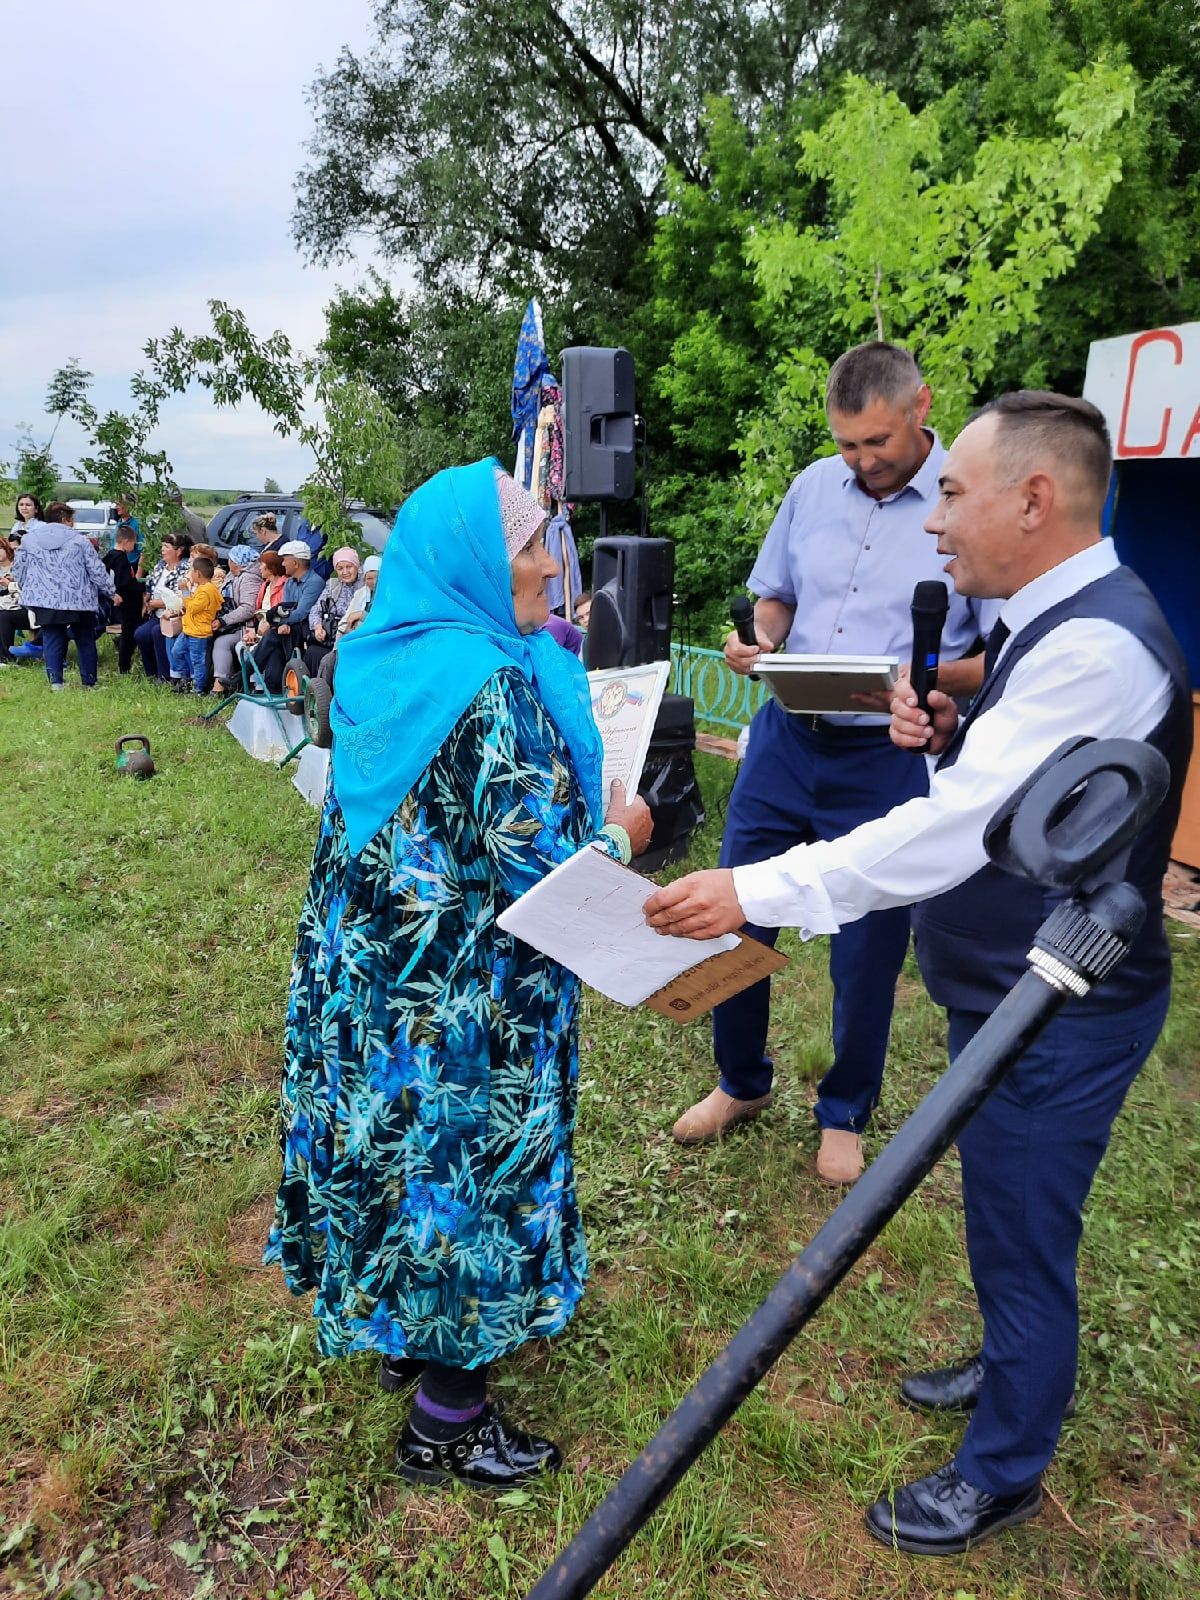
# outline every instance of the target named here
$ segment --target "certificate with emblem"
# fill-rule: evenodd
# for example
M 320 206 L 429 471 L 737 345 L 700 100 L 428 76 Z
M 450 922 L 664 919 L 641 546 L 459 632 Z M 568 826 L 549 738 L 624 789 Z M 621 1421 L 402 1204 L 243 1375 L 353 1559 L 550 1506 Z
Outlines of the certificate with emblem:
M 608 998 L 626 1007 L 644 1005 L 683 1025 L 786 964 L 786 957 L 740 932 L 699 941 L 655 932 L 645 921 L 644 906 L 655 888 L 635 871 L 616 862 L 599 846 L 585 846 L 502 912 L 497 924 L 561 964 Z
M 597 670 L 588 673 L 592 709 L 603 743 L 603 797 L 607 806 L 612 781 L 621 781 L 630 800 L 636 793 L 670 671 L 669 661 L 624 668 Z

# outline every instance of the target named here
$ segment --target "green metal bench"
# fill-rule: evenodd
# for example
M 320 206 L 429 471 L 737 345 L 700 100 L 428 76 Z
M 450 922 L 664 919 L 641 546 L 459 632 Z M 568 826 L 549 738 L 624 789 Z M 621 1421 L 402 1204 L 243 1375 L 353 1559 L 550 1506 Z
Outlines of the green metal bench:
M 304 690 L 301 682 L 299 696 L 286 690 L 276 694 L 269 690 L 251 650 L 247 649 L 239 656 L 241 688 L 229 691 L 213 709 L 202 716 L 205 721 L 213 720 L 223 711 L 241 701 L 246 701 L 270 711 L 275 718 L 286 753 L 277 764 L 282 769 L 311 742 L 307 731 L 296 744 L 289 745 L 292 736 L 283 719 L 283 713 L 287 712 L 304 718 Z M 283 677 L 286 686 L 291 665 L 290 661 Z
M 672 675 L 670 682 L 671 692 L 690 697 L 695 703 L 697 720 L 740 731 L 748 724 L 769 694 L 763 684 L 731 671 L 721 651 L 673 644 L 671 648 Z

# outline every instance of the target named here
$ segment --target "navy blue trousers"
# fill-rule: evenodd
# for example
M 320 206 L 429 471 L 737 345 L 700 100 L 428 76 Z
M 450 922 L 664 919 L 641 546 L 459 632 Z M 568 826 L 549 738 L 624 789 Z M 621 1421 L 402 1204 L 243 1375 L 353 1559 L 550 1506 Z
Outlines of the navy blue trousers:
M 95 630 L 95 613 L 79 611 L 70 622 L 42 622 L 43 660 L 48 679 L 52 683 L 62 685 L 69 637 L 75 640 L 81 683 L 88 686 L 96 685 L 98 660 Z
M 968 1254 L 984 1326 L 982 1390 L 955 1461 L 965 1480 L 991 1494 L 1011 1494 L 1031 1486 L 1051 1459 L 1076 1377 L 1078 1334 L 1076 1264 L 1084 1204 L 1127 1090 L 1151 1051 L 1165 1018 L 1170 993 L 1164 988 L 1139 1005 L 1119 1012 L 1089 1010 L 1086 1000 L 1056 1018 L 974 1116 L 959 1138 Z M 987 1019 L 983 1014 L 951 1010 L 948 1014 L 950 1059 L 954 1059 Z
M 813 730 L 808 719 L 788 715 L 772 700 L 758 713 L 752 726 L 749 748 L 732 792 L 720 857 L 721 867 L 732 867 L 764 860 L 802 843 L 833 839 L 929 789 L 925 760 L 892 744 L 885 727 Z M 833 988 L 833 1062 L 819 1085 L 814 1115 L 821 1126 L 861 1131 L 867 1124 L 880 1094 L 897 977 L 907 952 L 910 924 L 908 908 L 879 911 L 851 924 L 829 940 L 829 967 Z M 738 1099 L 753 1099 L 769 1092 L 774 1068 L 766 1051 L 770 998 L 768 979 L 713 1009 L 714 1052 L 723 1090 Z M 747 933 L 773 946 L 779 931 L 747 924 Z
M 138 625 L 134 632 L 134 638 L 140 653 L 145 675 L 150 678 L 169 679 L 170 673 L 168 641 L 161 632 L 158 613 L 154 613 Z

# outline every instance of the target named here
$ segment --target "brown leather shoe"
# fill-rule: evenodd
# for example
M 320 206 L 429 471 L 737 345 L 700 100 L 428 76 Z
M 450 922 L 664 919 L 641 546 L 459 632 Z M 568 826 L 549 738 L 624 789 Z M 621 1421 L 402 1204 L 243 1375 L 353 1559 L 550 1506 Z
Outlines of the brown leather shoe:
M 817 1156 L 816 1165 L 817 1174 L 824 1183 L 833 1186 L 848 1186 L 857 1181 L 864 1169 L 864 1162 L 861 1137 L 847 1130 L 824 1128 L 822 1132 L 820 1148 Z
M 772 1094 L 748 1100 L 736 1099 L 718 1087 L 679 1118 L 672 1129 L 672 1135 L 676 1142 L 685 1145 L 702 1144 L 722 1137 L 732 1128 L 742 1122 L 754 1119 L 771 1104 Z

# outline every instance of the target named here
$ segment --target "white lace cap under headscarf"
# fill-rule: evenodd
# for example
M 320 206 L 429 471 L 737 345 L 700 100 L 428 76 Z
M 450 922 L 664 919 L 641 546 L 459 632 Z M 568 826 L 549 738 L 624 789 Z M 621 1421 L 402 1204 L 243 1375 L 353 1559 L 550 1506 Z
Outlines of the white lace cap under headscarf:
M 505 548 L 510 562 L 534 537 L 547 518 L 547 513 L 532 494 L 520 486 L 511 475 L 498 469 L 496 475 L 500 514 Z

